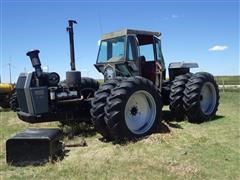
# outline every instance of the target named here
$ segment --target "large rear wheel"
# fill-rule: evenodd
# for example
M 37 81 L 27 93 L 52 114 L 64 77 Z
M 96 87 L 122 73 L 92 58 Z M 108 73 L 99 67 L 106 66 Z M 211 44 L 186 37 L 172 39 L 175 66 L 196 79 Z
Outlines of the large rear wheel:
M 185 86 L 188 81 L 188 80 L 191 76 L 191 74 L 189 72 L 188 74 L 180 75 L 175 77 L 175 78 L 171 83 L 169 99 L 170 99 L 170 103 L 169 107 L 176 120 L 179 121 L 184 120 L 185 114 L 185 110 L 183 106 L 183 98 L 184 94 L 183 93 L 185 89 Z
M 184 102 L 184 108 L 187 113 L 187 117 L 190 122 L 199 123 L 214 118 L 218 109 L 220 95 L 219 97 L 219 91 L 218 86 L 212 75 L 208 73 L 204 72 L 200 72 L 195 74 L 187 81 L 186 88 L 185 87 L 183 100 Z
M 66 120 L 67 121 L 62 121 L 60 122 L 61 126 L 67 125 L 69 126 L 73 125 L 74 127 L 78 123 L 84 122 L 88 124 L 92 124 L 92 122 L 90 118 L 91 101 L 91 97 L 92 99 L 96 90 L 97 91 L 99 87 L 99 83 L 94 79 L 87 77 L 82 77 L 81 80 L 81 93 L 83 100 L 84 98 L 84 102 L 79 108 L 79 115 L 78 119 L 75 120 L 75 122 L 70 121 Z M 63 83 L 62 85 L 64 86 L 65 84 Z
M 81 92 L 82 98 L 86 100 L 86 103 L 83 104 L 83 107 L 79 107 L 81 108 L 81 111 L 78 113 L 81 114 L 81 118 L 78 119 L 80 119 L 79 122 L 83 121 L 84 122 L 89 123 L 87 124 L 92 124 L 91 117 L 90 119 L 91 100 L 94 96 L 95 90 L 96 92 L 99 88 L 99 84 L 95 79 L 87 77 L 82 77 L 81 80 Z
M 86 77 L 82 77 L 81 80 L 81 93 L 84 99 L 90 98 L 94 96 L 95 91 L 97 91 L 99 87 L 99 83 L 95 80 L 91 78 Z
M 107 104 L 105 108 L 105 121 L 110 132 L 116 141 L 117 140 L 133 139 L 145 136 L 153 132 L 156 126 L 160 121 L 162 105 L 161 97 L 158 91 L 155 87 L 152 82 L 142 77 L 131 77 L 126 80 L 122 81 L 119 85 L 111 91 L 111 95 L 107 99 Z

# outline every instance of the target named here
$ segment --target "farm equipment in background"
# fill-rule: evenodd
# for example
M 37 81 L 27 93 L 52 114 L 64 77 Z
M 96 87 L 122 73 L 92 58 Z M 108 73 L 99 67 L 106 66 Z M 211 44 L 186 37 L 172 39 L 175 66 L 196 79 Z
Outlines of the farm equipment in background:
M 16 88 L 16 93 L 14 93 L 11 99 L 11 108 L 16 111 L 19 118 L 24 121 L 31 123 L 35 123 L 55 121 L 69 122 L 74 121 L 85 121 L 89 123 L 90 115 L 89 111 L 91 106 L 90 99 L 99 86 L 98 82 L 91 78 L 85 77 L 81 77 L 80 71 L 76 71 L 74 51 L 73 28 L 73 24 L 78 22 L 69 19 L 67 30 L 69 33 L 70 48 L 71 70 L 66 72 L 66 80 L 60 83 L 60 76 L 55 72 L 46 73 L 42 71 L 39 55 L 40 50 L 34 50 L 27 53 L 35 70 L 30 73 L 21 73 L 17 81 Z
M 92 103 L 91 114 L 93 123 L 96 129 L 104 138 L 117 140 L 126 139 L 132 139 L 144 136 L 153 132 L 157 125 L 161 121 L 162 105 L 168 105 L 176 120 L 182 120 L 186 117 L 190 122 L 199 123 L 214 118 L 219 104 L 219 90 L 213 76 L 207 72 L 191 73 L 189 69 L 198 67 L 198 63 L 190 63 L 178 62 L 170 63 L 168 69 L 170 79 L 166 79 L 166 69 L 161 48 L 161 41 L 159 38 L 162 33 L 156 32 L 127 29 L 103 35 L 100 45 L 97 60 L 95 66 L 104 76 L 104 82 L 95 93 Z
M 3 109 L 8 108 L 10 108 L 10 98 L 13 92 L 14 92 L 15 86 L 14 84 L 4 83 L 0 83 L 0 107 L 5 108 Z

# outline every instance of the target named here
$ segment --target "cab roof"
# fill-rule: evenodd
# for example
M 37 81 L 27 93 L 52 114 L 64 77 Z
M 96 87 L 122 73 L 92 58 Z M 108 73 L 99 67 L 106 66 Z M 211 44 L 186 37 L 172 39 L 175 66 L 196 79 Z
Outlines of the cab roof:
M 156 36 L 158 37 L 162 34 L 159 32 L 147 31 L 141 30 L 127 29 L 123 29 L 121 30 L 105 34 L 102 36 L 102 40 L 110 39 L 113 38 L 117 37 L 131 34 L 138 35 L 143 35 Z

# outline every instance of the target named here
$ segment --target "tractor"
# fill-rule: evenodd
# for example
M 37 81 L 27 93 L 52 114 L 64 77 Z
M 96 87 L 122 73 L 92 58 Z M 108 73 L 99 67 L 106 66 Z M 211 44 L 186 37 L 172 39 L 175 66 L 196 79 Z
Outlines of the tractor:
M 10 98 L 11 96 L 14 92 L 15 86 L 14 84 L 6 83 L 0 83 L 0 107 L 4 108 L 2 109 L 10 108 Z
M 169 74 L 167 79 L 165 65 L 161 47 L 160 32 L 155 32 L 138 30 L 126 29 L 103 35 L 99 45 L 99 49 L 95 66 L 98 71 L 104 75 L 104 83 L 99 86 L 98 82 L 94 79 L 81 77 L 80 71 L 76 71 L 74 53 L 73 25 L 77 21 L 69 20 L 67 29 L 69 33 L 71 64 L 71 70 L 66 73 L 66 79 L 61 81 L 59 75 L 55 72 L 43 72 L 39 56 L 39 50 L 32 50 L 27 53 L 35 70 L 31 73 L 21 73 L 17 81 L 16 90 L 11 99 L 11 105 L 12 109 L 16 110 L 19 118 L 24 121 L 31 123 L 36 123 L 53 121 L 68 122 L 68 124 L 76 121 L 92 123 L 96 130 L 102 135 L 104 140 L 122 140 L 126 139 L 131 140 L 146 136 L 154 131 L 161 121 L 162 111 L 163 105 L 168 105 L 176 120 L 182 120 L 186 118 L 191 122 L 198 123 L 214 118 L 219 104 L 219 90 L 213 76 L 207 72 L 191 73 L 189 69 L 198 67 L 197 63 L 174 62 L 169 64 L 168 69 Z
M 78 23 L 73 20 L 69 20 L 67 30 L 69 32 L 70 52 L 70 60 L 71 70 L 66 72 L 66 79 L 61 81 L 60 80 L 60 76 L 55 72 L 43 72 L 39 55 L 40 50 L 30 50 L 26 55 L 30 58 L 34 71 L 30 73 L 21 73 L 17 80 L 16 91 L 11 98 L 11 108 L 16 111 L 19 118 L 20 119 L 26 122 L 33 123 L 47 122 L 54 121 L 59 121 L 64 123 L 68 123 L 73 121 L 77 121 L 89 123 L 90 110 L 91 106 L 90 100 L 94 93 L 99 88 L 99 83 L 94 79 L 86 77 L 81 77 L 81 72 L 76 70 L 75 61 L 73 24 Z
M 197 63 L 174 62 L 169 64 L 168 69 L 169 75 L 167 79 L 166 74 L 166 69 L 162 52 L 160 39 L 161 33 L 146 31 L 129 29 L 125 29 L 103 35 L 100 44 L 97 59 L 95 66 L 99 72 L 104 75 L 104 82 L 95 93 L 91 103 L 91 118 L 95 128 L 105 139 L 121 140 L 124 139 L 134 139 L 145 136 L 153 132 L 161 120 L 162 110 L 163 105 L 169 105 L 169 108 L 176 120 L 182 120 L 186 117 L 190 122 L 199 123 L 214 118 L 219 104 L 219 90 L 212 74 L 205 72 L 191 73 L 189 69 L 198 67 Z

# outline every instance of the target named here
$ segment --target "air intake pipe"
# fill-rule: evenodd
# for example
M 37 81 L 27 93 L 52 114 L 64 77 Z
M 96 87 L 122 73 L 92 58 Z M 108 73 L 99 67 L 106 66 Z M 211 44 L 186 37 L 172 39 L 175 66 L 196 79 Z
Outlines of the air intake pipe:
M 60 80 L 60 76 L 56 73 L 55 72 L 47 73 L 43 72 L 42 67 L 41 69 L 41 64 L 39 56 L 40 51 L 38 50 L 34 50 L 27 52 L 27 54 L 25 55 L 29 56 L 33 67 L 35 69 L 35 73 L 38 79 L 38 83 L 36 84 L 40 85 L 57 86 Z
M 34 50 L 27 52 L 27 54 L 25 55 L 29 56 L 30 59 L 33 67 L 35 69 L 36 75 L 39 79 L 40 78 L 43 76 L 43 71 L 41 67 L 41 63 L 39 57 L 39 55 L 38 55 L 40 51 L 38 50 Z

